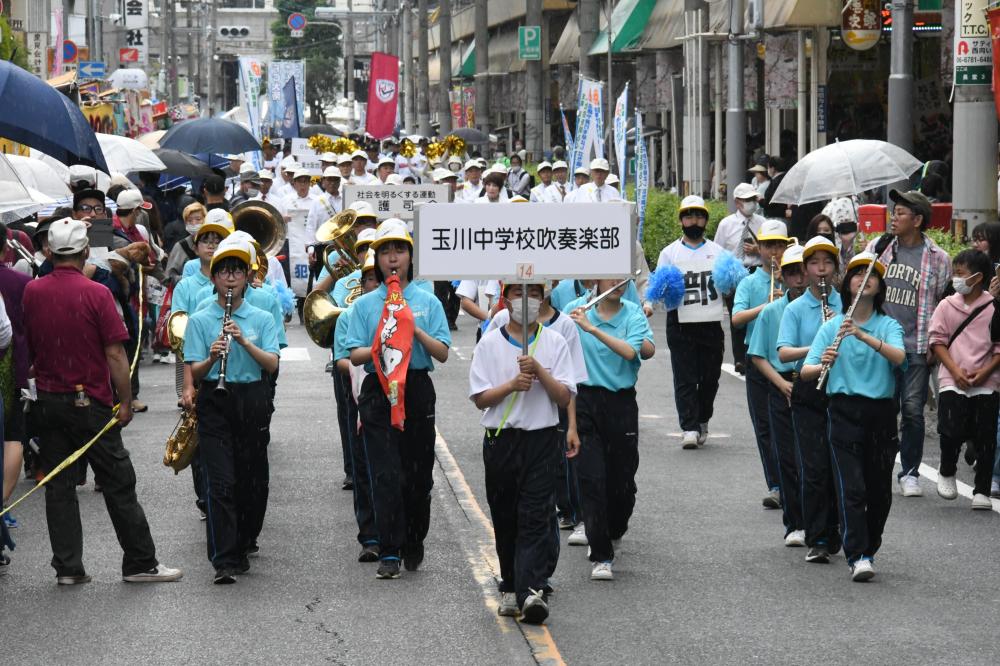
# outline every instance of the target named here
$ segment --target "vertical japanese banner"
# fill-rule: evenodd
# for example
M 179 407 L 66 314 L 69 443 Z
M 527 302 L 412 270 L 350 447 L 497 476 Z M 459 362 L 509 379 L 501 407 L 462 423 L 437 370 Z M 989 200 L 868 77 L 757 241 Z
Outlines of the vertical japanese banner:
M 577 127 L 573 162 L 570 166 L 572 172 L 588 163 L 593 153 L 597 157 L 604 157 L 604 148 L 602 139 L 603 129 L 602 88 L 601 83 L 585 78 L 580 78 L 577 112 Z
M 146 65 L 148 61 L 148 2 L 144 0 L 125 0 L 125 47 L 135 49 L 138 54 L 138 59 L 134 62 L 140 66 Z
M 475 88 L 471 86 L 467 86 L 463 89 L 463 93 L 465 102 L 465 127 L 475 127 L 475 100 L 476 102 Z
M 991 30 L 987 20 L 987 0 L 955 0 L 956 11 L 954 42 L 954 85 L 984 85 L 992 80 L 993 60 L 991 50 Z
M 251 132 L 259 142 L 262 138 L 260 107 L 260 92 L 263 73 L 262 63 L 254 57 L 243 56 L 239 57 L 239 90 L 241 102 L 246 111 Z M 253 151 L 250 160 L 258 171 L 263 167 L 260 151 Z
M 268 66 L 268 79 L 267 86 L 269 101 L 269 115 L 268 122 L 271 134 L 282 137 L 281 128 L 285 120 L 285 87 L 289 80 L 294 78 L 298 115 L 297 121 L 299 125 L 304 124 L 304 109 L 303 105 L 305 85 L 305 72 L 304 61 L 272 61 Z
M 458 128 L 465 127 L 465 118 L 463 113 L 464 93 L 464 87 L 460 85 L 454 85 L 449 95 L 449 99 L 451 110 L 452 124 L 454 128 Z
M 53 49 L 53 57 L 52 70 L 50 74 L 51 79 L 62 73 L 63 63 L 63 43 L 64 39 L 63 32 L 63 9 L 60 7 L 54 10 L 53 17 L 55 27 Z
M 562 125 L 564 133 L 564 138 L 566 153 L 570 162 L 573 162 L 574 148 L 574 141 L 564 109 L 561 103 L 560 105 L 560 112 Z
M 371 57 L 370 78 L 367 103 L 366 130 L 374 139 L 380 140 L 392 135 L 397 115 L 399 68 L 399 61 L 396 56 L 375 51 Z
M 986 15 L 989 23 L 992 41 L 993 55 L 993 62 L 1000 62 L 1000 7 L 989 9 Z M 998 118 L 1000 118 L 1000 68 L 994 67 L 992 74 L 993 89 Z
M 299 113 L 298 111 L 299 107 L 296 96 L 296 79 L 293 77 L 286 82 L 283 92 L 284 112 L 284 117 L 276 132 L 276 136 L 286 139 L 295 139 L 299 138 L 300 132 Z
M 628 97 L 628 82 L 626 82 L 625 88 L 616 101 L 613 123 L 613 137 L 620 182 L 619 190 L 624 192 L 627 172 L 627 129 L 628 115 L 627 111 Z M 637 126 L 637 140 L 641 143 L 641 126 Z
M 638 218 L 638 239 L 642 241 L 648 195 L 649 183 L 649 163 L 646 146 L 642 134 L 643 121 L 641 113 L 636 108 L 635 117 L 635 125 L 636 129 L 635 140 L 636 164 L 636 185 L 635 190 Z M 622 191 L 624 192 L 624 177 L 623 179 Z

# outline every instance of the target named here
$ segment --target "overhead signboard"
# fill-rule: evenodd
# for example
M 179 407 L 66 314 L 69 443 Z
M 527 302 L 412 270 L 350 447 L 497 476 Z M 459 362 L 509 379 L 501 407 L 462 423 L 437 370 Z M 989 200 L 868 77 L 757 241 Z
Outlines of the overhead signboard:
M 124 4 L 125 18 L 125 46 L 134 51 L 129 54 L 130 58 L 134 53 L 135 59 L 120 59 L 121 62 L 134 62 L 144 65 L 148 63 L 148 36 L 149 32 L 148 21 L 148 2 L 144 0 L 125 0 Z
M 531 203 L 503 204 L 428 204 L 417 207 L 414 226 L 415 272 L 420 279 L 434 280 L 475 279 L 498 279 L 523 282 L 538 280 L 578 278 L 624 278 L 632 275 L 636 228 L 635 205 L 629 202 L 617 201 L 598 204 L 590 203 L 553 204 Z
M 445 184 L 413 184 L 411 185 L 389 186 L 380 185 L 368 186 L 347 185 L 343 187 L 345 208 L 357 201 L 365 201 L 371 204 L 379 220 L 395 217 L 407 221 L 413 220 L 417 204 L 446 203 L 451 201 L 450 187 Z
M 986 16 L 987 0 L 959 0 L 955 3 L 956 13 L 954 40 L 954 85 L 989 85 L 992 81 L 993 67 L 990 31 Z

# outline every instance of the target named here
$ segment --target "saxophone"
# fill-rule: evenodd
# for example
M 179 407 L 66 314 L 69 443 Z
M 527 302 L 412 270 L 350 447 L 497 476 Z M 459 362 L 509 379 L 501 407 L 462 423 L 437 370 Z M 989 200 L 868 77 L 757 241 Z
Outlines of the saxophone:
M 195 409 L 183 411 L 178 422 L 166 443 L 166 449 L 163 460 L 164 465 L 172 468 L 176 475 L 190 464 L 198 446 L 197 419 Z

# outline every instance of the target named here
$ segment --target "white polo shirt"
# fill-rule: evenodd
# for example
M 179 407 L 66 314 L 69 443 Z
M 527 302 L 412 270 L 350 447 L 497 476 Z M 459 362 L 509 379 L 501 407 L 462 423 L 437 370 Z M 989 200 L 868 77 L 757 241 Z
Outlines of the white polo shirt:
M 566 340 L 574 370 L 574 378 L 577 384 L 584 383 L 588 380 L 588 375 L 582 347 L 577 326 L 570 316 L 557 310 L 549 320 L 541 322 L 544 326 L 558 332 Z M 491 319 L 487 327 L 487 332 L 508 324 L 510 317 L 508 309 L 502 309 Z
M 505 328 L 498 328 L 484 335 L 477 346 L 470 369 L 470 398 L 487 390 L 495 388 L 515 378 L 519 372 L 517 359 L 522 353 L 522 346 L 514 339 L 509 337 Z M 552 401 L 539 381 L 535 380 L 528 391 L 513 393 L 493 407 L 484 410 L 480 423 L 486 428 L 494 429 L 500 426 L 504 413 L 508 413 L 504 429 L 538 430 L 559 425 L 558 406 Z M 534 349 L 534 357 L 555 379 L 575 394 L 574 368 L 565 339 L 558 333 L 543 325 Z M 535 342 L 533 337 L 528 339 L 530 344 Z

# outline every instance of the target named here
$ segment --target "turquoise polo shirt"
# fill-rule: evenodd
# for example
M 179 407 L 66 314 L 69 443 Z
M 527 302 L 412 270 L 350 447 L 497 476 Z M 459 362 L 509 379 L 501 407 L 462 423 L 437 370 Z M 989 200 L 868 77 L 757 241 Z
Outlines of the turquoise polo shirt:
M 385 284 L 381 284 L 378 288 L 360 297 L 352 306 L 353 314 L 350 319 L 345 346 L 348 351 L 371 346 L 383 312 L 387 291 Z M 412 281 L 403 291 L 403 295 L 414 316 L 415 325 L 432 337 L 450 347 L 451 339 L 447 320 L 442 306 L 436 295 Z M 433 360 L 423 345 L 414 339 L 412 346 L 409 369 L 433 371 Z M 375 371 L 373 364 L 367 363 L 364 368 L 370 373 Z
M 873 399 L 893 398 L 896 386 L 894 368 L 883 356 L 854 336 L 846 336 L 840 344 L 838 357 L 830 369 L 826 384 L 827 394 L 842 394 L 867 397 Z M 904 348 L 903 329 L 896 320 L 886 315 L 874 313 L 870 319 L 859 327 L 870 335 L 900 349 Z M 837 315 L 821 326 L 805 360 L 805 365 L 820 365 L 822 352 L 831 345 L 844 319 L 844 315 Z
M 570 304 L 583 297 L 588 296 L 588 291 L 577 280 L 571 279 L 561 280 L 550 293 L 550 303 L 554 309 L 564 312 L 571 312 Z M 637 289 L 634 280 L 630 280 L 621 299 L 641 306 Z M 584 299 L 580 304 L 584 303 L 589 299 Z
M 622 300 L 620 310 L 611 319 L 606 321 L 599 316 L 596 307 L 586 313 L 588 320 L 606 334 L 625 341 L 635 350 L 636 356 L 631 360 L 626 360 L 608 347 L 591 333 L 579 329 L 579 334 L 588 376 L 583 385 L 603 388 L 613 391 L 633 388 L 637 381 L 640 364 L 639 352 L 643 341 L 653 337 L 647 318 L 640 306 L 629 301 Z M 570 303 L 576 308 L 584 302 L 582 297 Z
M 171 311 L 193 313 L 202 299 L 198 297 L 203 288 L 213 288 L 210 278 L 204 275 L 199 269 L 196 273 L 183 277 L 174 289 L 171 302 Z
M 184 265 L 182 271 L 182 278 L 185 278 L 200 272 L 200 258 L 194 258 L 187 261 Z
M 778 335 L 783 313 L 790 304 L 788 292 L 782 298 L 767 305 L 757 317 L 757 325 L 748 343 L 747 354 L 765 359 L 779 373 L 789 372 L 796 369 L 796 363 L 782 363 L 778 357 L 776 342 Z
M 208 359 L 211 345 L 220 335 L 224 311 L 215 301 L 191 315 L 185 333 L 184 357 L 186 363 L 199 362 Z M 244 300 L 232 314 L 233 319 L 241 329 L 243 336 L 265 352 L 279 354 L 279 346 L 277 329 L 272 315 Z M 227 363 L 227 382 L 238 383 L 250 383 L 262 380 L 262 368 L 238 342 L 232 341 Z M 206 376 L 207 380 L 218 380 L 220 362 L 216 362 Z
M 353 307 L 351 307 L 338 317 L 335 329 L 333 345 L 333 356 L 335 362 L 350 357 L 350 351 L 346 346 L 347 339 Z
M 342 307 L 346 307 L 346 299 L 350 292 L 348 287 L 348 283 L 355 284 L 359 284 L 363 272 L 359 269 L 352 272 L 346 276 L 337 280 L 332 290 L 331 295 L 337 305 Z M 323 280 L 325 276 L 321 275 L 319 281 Z
M 789 347 L 810 347 L 822 323 L 821 301 L 814 296 L 809 289 L 803 295 L 793 301 L 786 307 L 782 316 L 776 343 L 776 348 Z M 842 303 L 839 293 L 835 290 L 831 290 L 828 299 L 828 304 L 833 313 L 840 314 L 842 310 Z M 795 364 L 794 370 L 800 370 L 804 359 L 799 359 Z
M 741 281 L 736 289 L 732 311 L 733 315 L 756 307 L 767 302 L 770 294 L 771 275 L 764 269 L 760 267 Z M 750 343 L 757 320 L 757 317 L 746 324 L 745 345 Z
M 277 328 L 279 343 L 279 347 L 283 349 L 288 346 L 284 325 L 284 315 L 274 289 L 268 285 L 263 285 L 259 288 L 249 287 L 244 295 L 245 300 L 251 305 L 267 312 L 273 317 Z M 214 284 L 210 283 L 199 291 L 196 300 L 196 312 L 217 301 Z

